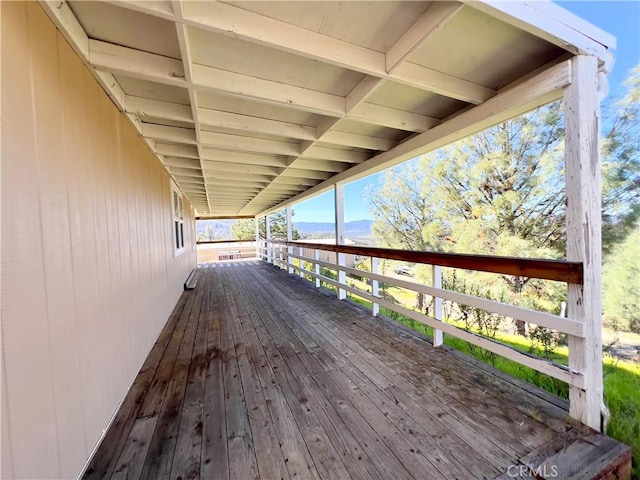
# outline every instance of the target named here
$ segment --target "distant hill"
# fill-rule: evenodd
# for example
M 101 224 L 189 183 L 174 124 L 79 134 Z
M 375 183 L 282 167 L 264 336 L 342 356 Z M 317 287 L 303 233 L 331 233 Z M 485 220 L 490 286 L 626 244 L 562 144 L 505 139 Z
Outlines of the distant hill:
M 330 236 L 333 236 L 335 231 L 335 227 L 334 223 L 328 222 L 294 222 L 294 226 L 301 234 L 312 235 L 314 236 L 325 233 Z M 353 238 L 368 237 L 372 235 L 372 227 L 373 221 L 364 219 L 362 220 L 354 221 L 345 223 L 345 236 L 348 238 Z
M 216 239 L 232 239 L 231 227 L 236 220 L 200 220 L 196 224 L 197 233 Z M 303 237 L 334 237 L 335 227 L 333 223 L 329 222 L 294 222 L 295 228 L 300 232 Z M 372 220 L 360 220 L 345 223 L 345 236 L 350 239 L 368 237 L 372 236 Z

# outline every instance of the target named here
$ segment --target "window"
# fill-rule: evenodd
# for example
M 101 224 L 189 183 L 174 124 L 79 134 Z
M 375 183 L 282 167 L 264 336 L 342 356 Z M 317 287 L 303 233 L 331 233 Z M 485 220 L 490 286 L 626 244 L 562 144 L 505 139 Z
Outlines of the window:
M 173 231 L 175 255 L 177 256 L 184 253 L 184 219 L 183 198 L 181 193 L 173 185 L 172 187 L 173 222 Z

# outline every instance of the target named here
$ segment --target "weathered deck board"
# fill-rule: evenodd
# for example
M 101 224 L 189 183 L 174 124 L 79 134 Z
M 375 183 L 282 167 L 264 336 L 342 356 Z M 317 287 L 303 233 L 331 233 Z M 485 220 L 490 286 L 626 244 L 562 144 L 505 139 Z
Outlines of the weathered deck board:
M 556 468 L 568 476 L 587 475 L 594 478 L 628 464 L 629 452 L 623 445 L 566 420 L 566 411 L 459 356 L 432 347 L 424 338 L 389 320 L 375 318 L 349 303 L 339 302 L 299 279 L 264 263 L 250 261 L 207 265 L 199 269 L 200 280 L 195 290 L 185 292 L 149 356 L 85 474 L 85 478 L 281 479 L 504 478 L 509 467 Z

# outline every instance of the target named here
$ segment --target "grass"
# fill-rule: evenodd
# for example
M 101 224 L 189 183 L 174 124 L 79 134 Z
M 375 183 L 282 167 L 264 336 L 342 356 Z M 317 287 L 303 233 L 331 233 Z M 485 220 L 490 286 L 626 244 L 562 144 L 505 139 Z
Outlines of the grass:
M 606 354 L 603 360 L 605 401 L 610 411 L 610 418 L 607 429 L 608 435 L 631 447 L 633 459 L 632 479 L 640 480 L 640 363 L 622 360 Z M 470 346 L 467 342 L 445 334 L 444 344 L 486 362 L 489 358 L 494 367 L 506 373 L 535 385 L 560 397 L 567 399 L 569 390 L 566 383 L 502 357 L 490 355 L 487 351 L 475 346 Z M 381 306 L 379 313 L 432 338 L 434 329 Z M 495 339 L 522 351 L 529 351 L 531 343 L 526 337 L 499 332 Z M 399 304 L 411 306 L 415 297 L 413 293 L 397 287 L 391 287 L 386 290 Z M 568 347 L 556 347 L 552 360 L 565 366 L 568 362 Z M 348 298 L 371 310 L 371 302 L 350 293 Z M 347 282 L 365 291 L 369 289 L 364 282 L 349 278 Z

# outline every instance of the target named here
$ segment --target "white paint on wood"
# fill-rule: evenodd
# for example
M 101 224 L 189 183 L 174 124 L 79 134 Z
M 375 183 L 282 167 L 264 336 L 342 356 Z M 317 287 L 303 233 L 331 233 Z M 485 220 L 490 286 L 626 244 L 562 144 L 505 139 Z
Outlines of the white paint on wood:
M 125 112 L 134 113 L 139 116 L 149 116 L 157 119 L 177 121 L 194 124 L 194 118 L 190 107 L 184 105 L 128 95 L 124 97 Z
M 598 431 L 601 427 L 601 406 L 603 402 L 602 342 L 601 263 L 601 165 L 599 155 L 599 126 L 598 68 L 596 57 L 578 56 L 572 60 L 573 83 L 565 92 L 564 101 L 565 125 L 565 166 L 567 205 L 566 212 L 567 246 L 567 260 L 581 262 L 584 270 L 583 285 L 569 285 L 567 308 L 568 317 L 584 324 L 584 338 L 569 337 L 569 366 L 584 373 L 584 389 L 574 387 L 570 389 L 570 415 Z
M 442 289 L 442 266 L 432 265 L 432 284 L 435 289 Z M 433 297 L 433 318 L 439 321 L 443 321 L 442 298 L 435 296 Z M 434 329 L 433 334 L 433 344 L 435 348 L 443 345 L 443 332 L 439 329 Z
M 335 184 L 334 187 L 335 223 L 335 233 L 336 245 L 343 245 L 345 241 L 344 201 L 344 184 Z M 342 253 L 337 253 L 337 260 L 338 286 L 337 297 L 340 301 L 346 298 L 346 290 L 339 287 L 346 284 L 346 275 L 343 268 L 345 265 L 345 255 Z
M 202 124 L 208 126 L 236 130 L 247 133 L 256 133 L 279 136 L 287 138 L 306 140 L 316 140 L 316 131 L 315 127 L 245 115 L 204 108 L 199 108 L 199 118 Z
M 544 104 L 562 97 L 563 89 L 571 83 L 571 70 L 569 61 L 556 65 L 523 83 L 506 90 L 482 104 L 470 109 L 447 120 L 425 132 L 409 139 L 389 151 L 381 153 L 362 164 L 334 176 L 330 179 L 286 201 L 294 203 L 307 198 L 330 190 L 335 183 L 356 180 L 419 155 L 424 154 L 463 138 Z M 281 204 L 273 207 L 272 211 L 285 206 Z
M 435 319 L 431 317 L 405 308 L 351 286 L 342 284 L 337 281 L 304 269 L 305 273 L 315 278 L 319 278 L 324 282 L 346 290 L 372 302 L 376 302 L 385 307 L 433 328 L 471 343 L 494 353 L 563 381 L 578 388 L 584 388 L 584 378 L 582 374 L 571 369 L 519 351 L 511 347 Z M 320 262 L 321 265 L 328 262 Z M 329 269 L 333 266 L 329 264 Z
M 615 38 L 551 2 L 504 2 L 497 0 L 463 0 L 466 5 L 495 17 L 552 43 L 575 54 L 583 54 L 596 56 L 603 65 L 605 73 L 609 73 L 613 66 L 614 59 L 608 49 L 615 49 L 616 45 Z
M 287 241 L 293 241 L 293 208 L 290 204 L 286 208 L 286 217 L 287 237 Z M 287 248 L 287 263 L 289 264 L 291 261 L 291 257 L 289 256 L 293 254 L 293 247 L 289 246 Z M 293 267 L 290 266 L 288 270 L 289 275 L 294 273 Z
M 371 283 L 372 291 L 372 297 L 379 297 L 379 281 L 376 279 L 370 279 Z M 376 274 L 378 273 L 379 263 L 379 259 L 376 257 L 371 257 L 371 273 Z M 372 303 L 372 316 L 379 316 L 379 308 L 380 306 L 378 302 L 374 301 Z
M 433 2 L 423 14 L 402 36 L 389 50 L 386 54 L 385 59 L 387 72 L 391 74 L 400 63 L 404 61 L 430 37 L 434 33 L 446 23 L 463 5 L 456 2 L 440 1 L 438 2 Z

